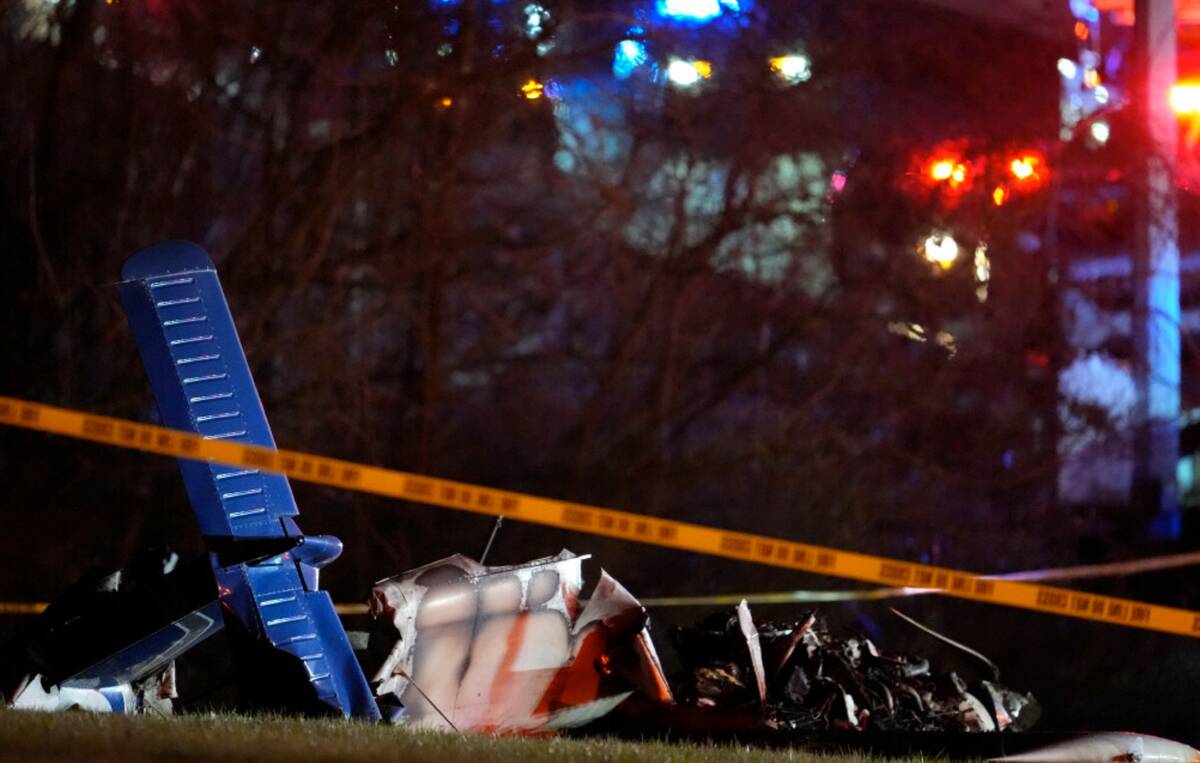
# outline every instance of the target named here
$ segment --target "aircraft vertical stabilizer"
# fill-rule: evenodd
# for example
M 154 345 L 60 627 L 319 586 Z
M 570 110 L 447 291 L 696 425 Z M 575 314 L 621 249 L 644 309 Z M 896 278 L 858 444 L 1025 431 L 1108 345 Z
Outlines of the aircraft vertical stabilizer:
M 251 469 L 179 459 L 185 487 L 209 551 L 225 616 L 237 622 L 252 644 L 270 645 L 278 659 L 261 661 L 303 680 L 285 683 L 290 694 L 300 682 L 310 686 L 313 697 L 270 697 L 271 679 L 257 687 L 271 705 L 327 708 L 347 716 L 377 719 L 380 713 L 327 593 L 317 590 L 317 570 L 340 554 L 341 542 L 325 536 L 304 536 L 293 519 L 299 513 L 286 476 Z M 121 295 L 165 426 L 193 432 L 203 437 L 276 447 L 213 263 L 202 249 L 188 242 L 167 242 L 134 254 L 122 268 Z M 243 669 L 252 669 L 258 661 L 251 659 Z

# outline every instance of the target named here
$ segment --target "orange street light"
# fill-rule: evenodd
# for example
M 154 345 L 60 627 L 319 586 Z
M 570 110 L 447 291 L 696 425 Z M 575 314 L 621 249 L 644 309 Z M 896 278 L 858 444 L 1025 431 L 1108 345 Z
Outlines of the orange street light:
M 541 98 L 544 93 L 544 85 L 536 80 L 531 79 L 521 86 L 521 91 L 524 97 L 529 100 L 536 100 Z

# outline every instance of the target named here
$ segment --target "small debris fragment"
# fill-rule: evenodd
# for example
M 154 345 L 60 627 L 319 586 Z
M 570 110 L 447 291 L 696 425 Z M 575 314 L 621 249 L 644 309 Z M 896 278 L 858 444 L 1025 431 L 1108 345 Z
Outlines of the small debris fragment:
M 1000 761 L 1019 763 L 1195 763 L 1200 760 L 1200 751 L 1182 743 L 1154 736 L 1129 732 L 1103 732 L 1084 736 L 1021 754 L 992 759 L 993 763 Z

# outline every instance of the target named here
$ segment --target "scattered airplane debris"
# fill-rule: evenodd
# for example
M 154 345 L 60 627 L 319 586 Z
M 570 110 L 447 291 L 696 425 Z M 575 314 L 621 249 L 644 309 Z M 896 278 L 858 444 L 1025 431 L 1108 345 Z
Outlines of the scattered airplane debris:
M 671 686 L 652 642 L 645 607 L 604 571 L 588 600 L 581 600 L 583 558 L 568 552 L 518 565 L 490 567 L 459 554 L 382 581 L 371 592 L 369 610 L 375 626 L 366 639 L 353 639 L 374 678 L 369 683 L 328 595 L 318 589 L 319 570 L 342 552 L 337 538 L 304 535 L 295 522 L 298 511 L 286 476 L 180 459 L 182 476 L 209 554 L 182 564 L 172 552 L 151 552 L 121 571 L 92 574 L 68 590 L 0 654 L 0 698 L 11 707 L 46 710 L 80 709 L 120 713 L 171 712 L 176 695 L 175 660 L 224 627 L 228 632 L 244 703 L 253 707 L 476 731 L 533 734 L 576 728 L 619 711 L 626 729 L 673 723 L 798 732 L 992 732 L 1028 730 L 1041 714 L 1034 697 L 1003 687 L 990 659 L 901 615 L 905 620 L 985 662 L 993 676 L 972 690 L 954 673 L 933 673 L 926 659 L 882 652 L 864 636 L 834 637 L 814 611 L 791 623 L 754 622 L 748 603 L 671 634 L 685 672 Z M 165 425 L 205 437 L 275 446 L 212 262 L 190 242 L 169 242 L 135 254 L 123 267 L 122 298 Z M 1139 763 L 1152 761 L 1200 763 L 1200 750 L 1147 735 L 1104 733 L 997 760 L 1025 763 Z M 498 518 L 480 557 L 485 559 L 501 522 Z

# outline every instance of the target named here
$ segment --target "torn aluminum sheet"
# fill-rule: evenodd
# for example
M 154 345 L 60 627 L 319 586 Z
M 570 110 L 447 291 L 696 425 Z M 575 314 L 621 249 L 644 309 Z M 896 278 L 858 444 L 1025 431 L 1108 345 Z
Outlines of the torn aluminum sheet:
M 1007 761 L 1025 763 L 1200 763 L 1200 751 L 1182 743 L 1154 736 L 1127 732 L 1105 732 L 1090 734 L 1020 754 L 992 759 L 992 761 Z
M 564 550 L 560 555 L 513 566 L 488 567 L 459 554 L 376 584 L 368 608 L 377 625 L 371 634 L 369 652 L 386 654 L 372 681 L 382 706 L 396 701 L 402 709 L 393 719 L 420 726 L 506 733 L 537 733 L 582 725 L 608 713 L 636 689 L 656 701 L 672 702 L 671 692 L 649 636 L 645 610 L 635 598 L 603 571 L 591 598 L 580 608 L 582 558 Z
M 766 680 L 759 634 L 752 618 L 748 603 L 743 599 L 737 607 L 737 618 L 740 631 L 744 637 L 760 703 L 765 705 L 767 700 Z

